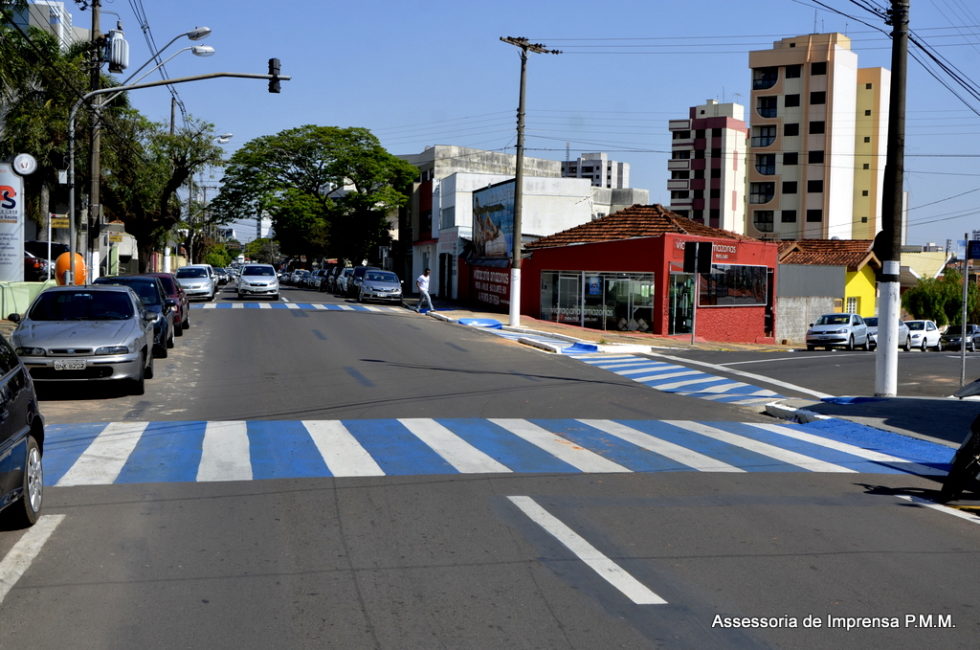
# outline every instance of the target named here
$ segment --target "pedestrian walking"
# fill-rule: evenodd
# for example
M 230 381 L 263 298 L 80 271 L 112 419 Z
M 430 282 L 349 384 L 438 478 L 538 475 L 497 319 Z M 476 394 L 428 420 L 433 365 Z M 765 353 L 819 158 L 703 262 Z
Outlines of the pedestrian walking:
M 424 313 L 423 309 L 423 305 L 427 305 L 427 309 L 424 311 L 435 311 L 429 293 L 430 268 L 425 268 L 422 274 L 416 279 L 416 285 L 420 295 L 417 310 L 420 313 Z

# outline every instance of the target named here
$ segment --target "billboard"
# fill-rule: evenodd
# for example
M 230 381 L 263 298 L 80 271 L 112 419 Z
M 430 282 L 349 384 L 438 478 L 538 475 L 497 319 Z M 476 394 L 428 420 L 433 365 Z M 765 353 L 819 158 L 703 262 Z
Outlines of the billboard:
M 514 217 L 514 180 L 509 180 L 473 192 L 473 241 L 477 257 L 486 258 L 509 258 L 513 251 Z
M 22 178 L 7 163 L 0 163 L 0 281 L 24 281 L 24 203 Z

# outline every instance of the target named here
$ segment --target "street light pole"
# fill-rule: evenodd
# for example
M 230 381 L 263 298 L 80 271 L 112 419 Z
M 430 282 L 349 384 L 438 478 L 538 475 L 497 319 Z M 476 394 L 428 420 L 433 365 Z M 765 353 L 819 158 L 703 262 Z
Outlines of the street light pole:
M 69 217 L 70 231 L 69 267 L 64 280 L 64 284 L 74 284 L 74 263 L 76 250 L 75 177 L 75 120 L 77 112 L 84 102 L 93 97 L 112 92 L 132 90 L 220 78 L 238 78 L 268 80 L 274 77 L 268 74 L 218 72 L 212 73 L 129 85 L 95 90 L 84 95 L 73 105 L 69 113 L 68 128 L 69 141 L 68 146 L 69 157 L 68 164 Z M 290 80 L 291 76 L 275 75 L 278 80 Z
M 527 55 L 529 51 L 537 53 L 560 54 L 560 50 L 549 50 L 544 45 L 530 42 L 525 37 L 500 37 L 501 41 L 514 45 L 520 49 L 521 66 L 520 71 L 519 103 L 517 115 L 517 133 L 514 202 L 513 245 L 510 284 L 509 320 L 512 327 L 520 327 L 521 277 L 522 227 L 523 183 L 524 167 L 524 136 L 526 73 Z

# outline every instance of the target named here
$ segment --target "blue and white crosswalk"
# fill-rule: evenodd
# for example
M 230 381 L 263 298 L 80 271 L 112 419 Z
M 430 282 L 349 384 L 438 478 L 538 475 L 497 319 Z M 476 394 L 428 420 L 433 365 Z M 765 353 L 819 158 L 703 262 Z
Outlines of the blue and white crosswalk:
M 664 392 L 714 401 L 745 405 L 758 404 L 783 398 L 777 392 L 679 365 L 635 355 L 602 355 L 576 355 L 572 357 L 596 367 L 601 368 Z
M 400 306 L 386 305 L 349 304 L 304 303 L 273 301 L 223 301 L 221 302 L 213 302 L 191 303 L 191 309 L 199 310 L 224 309 L 264 309 L 330 311 L 385 312 L 395 311 L 404 312 L 404 308 Z
M 760 472 L 903 473 L 943 476 L 953 451 L 947 447 L 851 423 L 835 422 L 804 425 L 784 423 L 710 422 L 669 420 L 417 418 L 413 419 L 345 420 L 126 422 L 48 425 L 44 447 L 45 485 L 67 486 L 165 482 L 203 482 L 315 477 L 371 477 L 421 475 L 541 473 Z

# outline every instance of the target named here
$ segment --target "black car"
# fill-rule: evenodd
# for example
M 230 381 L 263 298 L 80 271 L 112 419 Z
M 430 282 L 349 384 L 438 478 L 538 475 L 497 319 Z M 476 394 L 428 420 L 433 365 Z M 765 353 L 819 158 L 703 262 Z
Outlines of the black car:
M 32 380 L 7 340 L 0 336 L 0 397 L 3 401 L 3 408 L 0 412 L 0 512 L 4 523 L 18 527 L 25 527 L 34 524 L 40 515 L 43 489 L 42 455 L 44 440 L 44 422 L 39 410 Z
M 96 279 L 94 284 L 113 284 L 129 286 L 136 292 L 147 311 L 154 314 L 154 356 L 165 359 L 168 355 L 168 349 L 174 347 L 176 307 L 177 303 L 175 299 L 167 297 L 167 292 L 158 277 L 148 275 L 130 275 L 128 276 L 107 276 Z
M 952 325 L 942 334 L 941 339 L 943 346 L 957 351 L 961 348 L 964 337 L 962 334 L 964 330 L 960 325 Z M 965 330 L 965 345 L 966 349 L 972 352 L 976 351 L 978 339 L 980 339 L 980 325 L 974 324 L 967 324 Z

